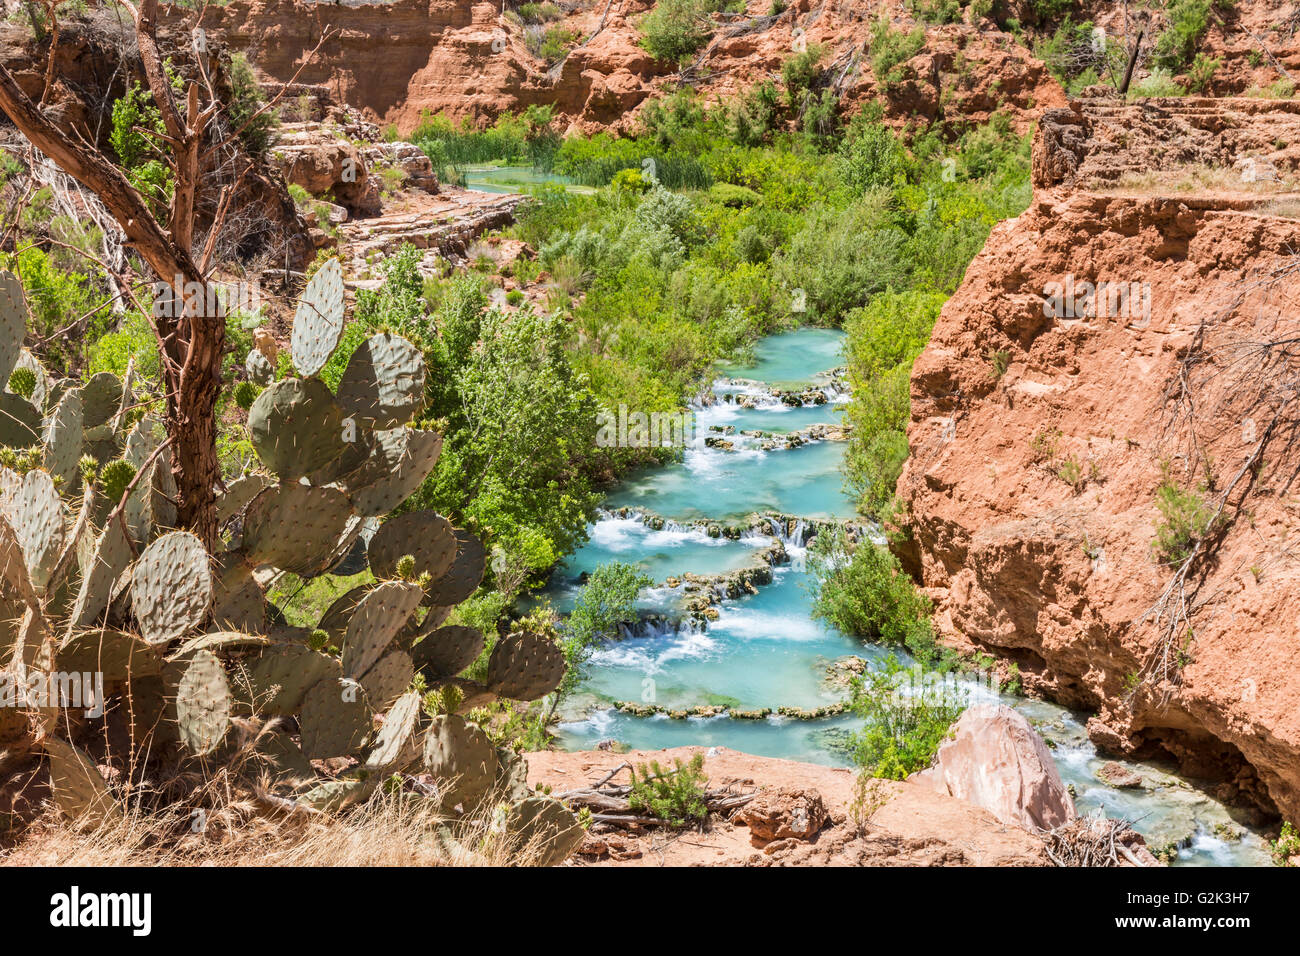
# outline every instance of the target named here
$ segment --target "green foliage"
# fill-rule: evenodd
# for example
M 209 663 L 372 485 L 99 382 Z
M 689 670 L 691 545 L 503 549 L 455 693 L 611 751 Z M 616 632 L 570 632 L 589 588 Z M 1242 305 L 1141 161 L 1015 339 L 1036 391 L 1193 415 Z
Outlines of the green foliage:
M 269 145 L 272 132 L 277 124 L 274 109 L 258 113 L 265 103 L 265 97 L 247 58 L 243 53 L 238 52 L 231 55 L 227 71 L 230 88 L 230 97 L 228 109 L 232 130 L 240 130 L 240 140 L 253 156 L 264 156 Z
M 457 122 L 442 114 L 423 113 L 410 139 L 428 155 L 435 171 L 445 181 L 463 184 L 466 166 L 487 164 L 530 165 L 538 169 L 550 169 L 560 139 L 553 126 L 554 107 L 533 105 L 518 115 L 503 114 L 489 127 L 479 130 L 469 116 Z
M 930 661 L 938 659 L 934 636 L 929 622 L 930 602 L 900 567 L 897 560 L 889 550 L 864 539 L 851 545 L 841 527 L 818 534 L 808 555 L 814 578 L 812 593 L 814 616 L 853 636 L 907 650 L 919 659 Z
M 146 379 L 156 381 L 160 371 L 156 340 L 147 316 L 134 310 L 126 313 L 119 321 L 115 331 L 106 334 L 90 344 L 87 351 L 86 377 L 106 371 L 122 376 L 133 362 L 136 370 Z
M 860 512 L 873 515 L 892 500 L 896 482 L 907 455 L 906 427 L 910 418 L 910 375 L 912 362 L 925 345 L 946 296 L 933 291 L 919 289 L 898 294 L 890 290 L 874 299 L 869 307 L 852 311 L 846 321 L 848 370 L 854 396 L 846 414 L 853 428 L 844 466 L 850 486 L 858 496 Z
M 865 724 L 852 738 L 854 759 L 866 777 L 900 780 L 930 764 L 953 723 L 967 706 L 967 696 L 953 680 L 920 669 L 907 670 L 891 656 L 882 670 L 869 670 L 851 682 L 851 707 Z
M 1270 842 L 1270 850 L 1274 861 L 1277 865 L 1285 867 L 1294 867 L 1296 858 L 1300 857 L 1300 829 L 1288 821 L 1283 823 L 1278 838 Z
M 840 174 L 850 187 L 859 192 L 874 188 L 892 187 L 898 179 L 907 176 L 907 158 L 905 149 L 896 136 L 884 124 L 871 122 L 860 116 L 850 127 L 838 156 Z
M 552 713 L 562 700 L 573 692 L 585 676 L 586 663 L 601 641 L 613 637 L 619 624 L 633 623 L 636 618 L 635 604 L 640 590 L 653 585 L 654 581 L 633 565 L 619 562 L 610 562 L 595 569 L 577 594 L 573 607 L 562 628 L 562 646 L 566 663 L 566 672 L 553 700 Z
M 572 45 L 579 39 L 580 34 L 576 31 L 560 26 L 552 26 L 537 38 L 535 43 L 531 39 L 529 45 L 530 51 L 549 64 L 561 59 Z
M 141 131 L 146 130 L 159 137 L 165 132 L 160 112 L 154 103 L 152 95 L 137 82 L 132 85 L 121 98 L 114 101 L 111 113 L 112 127 L 109 136 L 110 144 L 131 185 L 144 196 L 156 213 L 161 214 L 170 200 L 173 184 L 170 169 L 163 160 L 156 139 Z
M 629 803 L 632 809 L 644 812 L 652 817 L 666 821 L 672 827 L 681 828 L 701 823 L 708 817 L 708 811 L 704 799 L 707 777 L 703 769 L 704 755 L 697 753 L 687 763 L 675 757 L 673 769 L 669 769 L 652 760 L 647 764 L 641 764 L 631 770 L 631 789 Z
M 1213 531 L 1219 521 L 1215 507 L 1205 499 L 1205 486 L 1195 490 L 1185 489 L 1167 475 L 1156 490 L 1156 504 L 1161 516 L 1157 523 L 1153 551 L 1158 561 L 1173 567 L 1181 566 L 1190 556 L 1197 543 Z
M 1169 25 L 1157 37 L 1152 57 L 1154 64 L 1172 72 L 1180 71 L 1190 64 L 1202 39 L 1209 28 L 1211 12 L 1215 6 L 1215 0 L 1169 0 L 1166 10 Z
M 1154 67 L 1148 76 L 1132 84 L 1129 92 L 1132 97 L 1159 97 L 1182 96 L 1185 91 L 1173 78 L 1172 74 L 1166 69 L 1159 67 Z
M 910 32 L 894 29 L 888 16 L 881 16 L 873 24 L 869 49 L 873 72 L 876 78 L 887 88 L 901 83 L 904 78 L 902 65 L 920 52 L 925 42 L 924 27 L 918 26 Z
M 1187 89 L 1193 93 L 1206 93 L 1209 89 L 1214 77 L 1222 61 L 1218 58 L 1213 58 L 1199 51 L 1187 73 Z
M 238 383 L 234 389 L 234 399 L 238 407 L 246 411 L 251 408 L 253 403 L 261 390 L 255 383 L 246 380 Z
M 657 0 L 653 9 L 641 22 L 642 46 L 656 58 L 671 62 L 679 62 L 694 54 L 712 35 L 712 26 L 707 15 L 723 6 L 713 0 Z
M 527 2 L 519 6 L 516 11 L 522 20 L 526 23 L 542 23 L 562 19 L 564 13 L 552 2 Z
M 0 267 L 12 269 L 19 277 L 25 293 L 30 315 L 29 324 L 33 333 L 44 340 L 42 356 L 46 365 L 61 375 L 76 375 L 85 363 L 87 341 L 93 341 L 111 328 L 114 317 L 111 311 L 112 297 L 104 291 L 101 281 L 81 270 L 86 261 L 76 256 L 65 269 L 53 253 L 27 243 L 16 255 L 0 254 Z

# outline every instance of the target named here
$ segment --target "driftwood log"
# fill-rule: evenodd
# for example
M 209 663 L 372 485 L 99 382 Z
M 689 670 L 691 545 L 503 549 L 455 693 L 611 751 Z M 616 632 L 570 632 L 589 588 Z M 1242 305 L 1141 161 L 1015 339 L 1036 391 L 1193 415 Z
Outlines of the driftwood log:
M 594 784 L 554 795 L 573 809 L 585 808 L 592 811 L 592 822 L 627 828 L 669 826 L 668 821 L 647 815 L 632 807 L 630 800 L 632 786 L 610 783 L 621 771 L 630 769 L 630 764 L 622 763 Z M 728 786 L 704 791 L 702 799 L 710 814 L 728 815 L 751 801 L 757 792 L 742 793 Z

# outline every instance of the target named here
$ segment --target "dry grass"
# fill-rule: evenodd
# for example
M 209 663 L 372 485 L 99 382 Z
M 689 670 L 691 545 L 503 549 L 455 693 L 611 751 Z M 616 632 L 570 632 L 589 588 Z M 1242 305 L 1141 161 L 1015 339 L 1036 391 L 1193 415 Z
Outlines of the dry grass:
M 1125 173 L 1113 181 L 1091 187 L 1092 191 L 1106 195 L 1160 195 L 1198 193 L 1217 193 L 1246 194 L 1260 197 L 1290 193 L 1296 187 L 1284 177 L 1275 180 L 1261 178 L 1251 181 L 1245 179 L 1240 168 L 1194 165 L 1170 170 L 1153 170 Z
M 198 833 L 190 832 L 184 811 L 153 813 L 129 812 L 92 830 L 79 830 L 52 812 L 36 822 L 13 849 L 0 852 L 0 866 L 280 866 L 299 867 L 442 866 L 527 866 L 537 858 L 536 846 L 511 847 L 501 836 L 491 809 L 471 818 L 451 822 L 433 810 L 429 801 L 380 791 L 366 804 L 338 816 L 316 814 L 305 820 L 262 815 L 245 818 L 243 825 Z

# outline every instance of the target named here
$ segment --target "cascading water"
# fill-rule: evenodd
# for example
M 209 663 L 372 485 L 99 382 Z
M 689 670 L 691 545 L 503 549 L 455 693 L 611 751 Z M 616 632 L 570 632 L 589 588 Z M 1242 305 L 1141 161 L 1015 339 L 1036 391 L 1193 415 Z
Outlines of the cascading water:
M 890 653 L 848 637 L 813 618 L 803 555 L 822 522 L 854 518 L 854 508 L 841 487 L 842 442 L 828 441 L 764 450 L 740 432 L 780 433 L 837 423 L 846 395 L 826 373 L 841 362 L 839 332 L 805 329 L 771 337 L 758 345 L 758 365 L 721 380 L 695 408 L 697 429 L 680 462 L 633 476 L 609 497 L 587 544 L 558 568 L 547 591 L 554 605 L 566 611 L 585 574 L 614 559 L 639 565 L 657 583 L 638 602 L 642 620 L 596 652 L 581 693 L 571 702 L 558 732 L 562 746 L 584 750 L 609 737 L 643 750 L 684 745 L 720 745 L 755 754 L 837 765 L 851 763 L 841 744 L 857 723 L 848 714 L 805 721 L 775 714 L 780 707 L 810 711 L 838 705 L 846 692 L 824 681 L 828 664 L 851 654 L 879 667 Z M 1079 810 L 1126 818 L 1157 847 L 1180 842 L 1179 862 L 1191 864 L 1258 864 L 1269 859 L 1260 837 L 1232 821 L 1224 807 L 1159 766 L 1130 763 L 1147 781 L 1144 789 L 1120 790 L 1104 785 L 1095 774 L 1103 763 L 1083 730 L 1087 717 L 1042 701 L 1000 696 L 1030 719 L 1049 742 L 1063 778 L 1072 787 Z M 771 567 L 771 581 L 740 597 L 727 597 L 720 576 L 755 566 L 778 542 L 787 559 Z M 711 621 L 686 611 L 689 575 L 707 576 L 695 592 L 714 590 Z M 811 388 L 827 398 L 822 404 L 790 405 L 775 394 L 807 394 Z M 968 679 L 971 700 L 1000 698 L 994 689 Z M 739 535 L 710 534 L 729 524 Z M 731 447 L 705 441 L 721 436 Z

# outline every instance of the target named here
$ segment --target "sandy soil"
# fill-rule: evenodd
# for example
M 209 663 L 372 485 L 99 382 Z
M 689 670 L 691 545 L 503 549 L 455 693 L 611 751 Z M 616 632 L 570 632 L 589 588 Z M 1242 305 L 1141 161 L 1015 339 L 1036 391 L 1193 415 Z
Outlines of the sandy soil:
M 659 751 L 634 751 L 623 754 L 602 751 L 529 753 L 529 783 L 549 785 L 555 795 L 593 784 L 621 764 L 685 759 L 702 750 L 710 787 L 733 786 L 740 792 L 786 787 L 818 790 L 830 814 L 830 823 L 810 841 L 774 841 L 765 847 L 754 846 L 747 826 L 715 818 L 703 829 L 672 832 L 648 829 L 637 832 L 593 826 L 577 865 L 651 866 L 886 865 L 1046 865 L 1041 840 L 1024 830 L 999 823 L 987 811 L 907 782 L 879 782 L 869 805 L 874 808 L 863 831 L 851 821 L 857 775 L 851 770 L 750 755 L 723 748 L 682 747 Z M 623 769 L 615 779 L 626 784 L 629 772 Z

